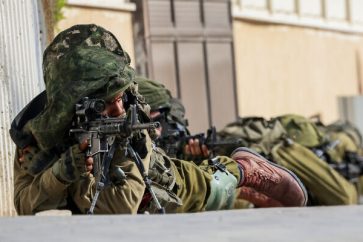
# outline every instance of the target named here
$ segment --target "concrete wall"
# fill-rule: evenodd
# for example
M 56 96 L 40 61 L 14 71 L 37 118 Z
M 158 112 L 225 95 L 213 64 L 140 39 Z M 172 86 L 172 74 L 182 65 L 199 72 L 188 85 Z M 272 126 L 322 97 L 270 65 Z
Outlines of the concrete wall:
M 296 113 L 308 116 L 319 113 L 325 122 L 331 122 L 338 118 L 338 109 L 337 100 L 338 96 L 355 95 L 361 93 L 363 66 L 363 35 L 343 33 L 332 31 L 273 24 L 253 22 L 235 19 L 234 24 L 234 37 L 239 109 L 239 115 L 243 116 L 256 115 L 268 117 L 289 113 Z
M 56 28 L 56 32 L 59 32 L 76 24 L 88 24 L 93 23 L 101 26 L 113 33 L 130 56 L 132 60 L 131 66 L 134 66 L 134 53 L 132 17 L 132 11 L 134 11 L 134 5 L 130 3 L 125 3 L 121 0 L 115 7 L 110 5 L 104 5 L 107 4 L 106 0 L 104 4 L 99 1 L 91 1 L 69 0 L 67 5 L 63 10 L 64 16 L 65 18 L 58 23 Z M 89 4 L 93 2 L 96 4 Z
M 324 122 L 331 122 L 339 117 L 338 108 L 338 97 L 362 94 L 363 20 L 363 2 L 359 0 L 336 0 L 332 1 L 320 0 L 233 0 L 232 5 L 234 21 L 234 36 L 239 108 L 239 116 L 258 115 L 267 117 L 290 113 L 297 113 L 307 116 L 320 114 Z
M 39 25 L 40 18 L 39 13 L 41 7 L 38 0 L 25 1 L 3 0 L 0 4 L 0 108 L 0 216 L 7 216 L 16 214 L 13 203 L 13 166 L 15 146 L 10 137 L 9 132 L 11 122 L 18 113 L 30 100 L 44 89 L 41 67 L 41 40 L 45 37 L 40 33 L 44 33 L 44 29 L 41 29 Z

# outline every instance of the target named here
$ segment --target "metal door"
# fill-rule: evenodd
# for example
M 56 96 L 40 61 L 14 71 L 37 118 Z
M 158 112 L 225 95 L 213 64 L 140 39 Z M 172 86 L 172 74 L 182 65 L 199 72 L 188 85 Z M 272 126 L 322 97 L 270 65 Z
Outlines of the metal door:
M 190 122 L 190 128 L 192 132 L 201 132 L 206 130 L 208 126 L 214 125 L 221 129 L 226 123 L 235 120 L 237 113 L 237 104 L 236 95 L 231 12 L 229 0 L 136 0 L 137 8 L 134 19 L 136 66 L 138 72 L 162 83 L 171 90 L 173 95 L 181 99 L 185 106 L 187 111 L 186 115 Z

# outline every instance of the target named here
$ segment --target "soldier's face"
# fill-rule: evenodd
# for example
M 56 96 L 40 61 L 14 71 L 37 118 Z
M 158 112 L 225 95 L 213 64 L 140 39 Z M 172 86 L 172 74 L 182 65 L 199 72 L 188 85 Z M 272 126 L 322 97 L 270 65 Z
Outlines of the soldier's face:
M 110 101 L 108 102 L 106 102 L 106 108 L 104 112 L 104 114 L 110 117 L 118 117 L 122 116 L 126 114 L 123 103 L 123 97 L 124 93 L 119 93 L 117 96 Z

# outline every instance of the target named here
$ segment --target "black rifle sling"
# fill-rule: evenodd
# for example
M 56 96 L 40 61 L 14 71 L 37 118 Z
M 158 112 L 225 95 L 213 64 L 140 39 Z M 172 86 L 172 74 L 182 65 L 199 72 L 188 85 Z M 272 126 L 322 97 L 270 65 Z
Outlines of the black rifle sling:
M 88 214 L 94 214 L 94 209 L 100 193 L 106 185 L 109 185 L 109 176 L 108 174 L 111 161 L 114 155 L 115 149 L 115 142 L 114 141 L 109 150 L 103 157 L 101 172 L 100 177 L 96 184 L 96 192 L 93 198 L 92 199 L 91 207 L 89 209 Z
M 157 208 L 159 213 L 161 214 L 165 214 L 165 208 L 161 206 L 161 205 L 154 192 L 151 186 L 151 179 L 147 176 L 149 175 L 145 172 L 145 168 L 139 155 L 132 147 L 128 142 L 127 147 L 128 152 L 135 161 L 136 164 L 140 172 L 143 177 L 144 182 L 146 186 L 146 187 L 150 193 Z

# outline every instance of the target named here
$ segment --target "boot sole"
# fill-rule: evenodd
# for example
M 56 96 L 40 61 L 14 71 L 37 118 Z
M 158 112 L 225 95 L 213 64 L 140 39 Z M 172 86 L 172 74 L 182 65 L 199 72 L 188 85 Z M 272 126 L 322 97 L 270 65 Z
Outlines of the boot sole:
M 279 165 L 275 163 L 271 162 L 264 157 L 258 153 L 248 148 L 244 147 L 239 147 L 232 152 L 230 156 L 231 157 L 236 153 L 240 151 L 247 152 L 256 156 L 262 159 L 272 166 L 279 168 L 285 171 L 291 175 L 297 182 L 300 187 L 303 191 L 304 195 L 304 202 L 303 206 L 306 206 L 308 199 L 308 197 L 307 192 L 305 187 L 298 177 L 291 171 L 286 168 Z

